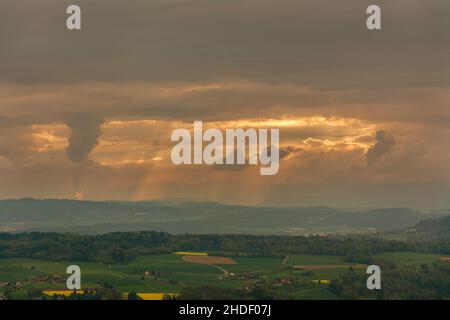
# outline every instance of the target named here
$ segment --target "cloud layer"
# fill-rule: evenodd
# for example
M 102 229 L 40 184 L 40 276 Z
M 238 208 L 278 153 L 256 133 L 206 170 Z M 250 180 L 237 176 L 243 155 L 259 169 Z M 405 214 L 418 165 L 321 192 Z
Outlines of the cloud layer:
M 4 2 L 0 18 L 0 198 L 32 196 L 70 198 L 80 194 L 89 199 L 146 199 L 173 197 L 256 204 L 370 206 L 449 207 L 450 179 L 450 67 L 448 58 L 450 54 L 450 2 L 435 0 L 379 1 L 383 11 L 383 30 L 369 33 L 365 27 L 365 10 L 371 1 L 352 0 L 336 3 L 323 0 L 284 0 L 275 2 L 267 0 L 218 1 L 200 0 L 134 0 L 132 4 L 121 0 L 80 1 L 83 17 L 83 30 L 77 33 L 65 31 L 65 9 L 72 1 L 38 0 Z M 269 179 L 260 177 L 256 168 L 244 166 L 236 170 L 219 170 L 215 167 L 175 167 L 170 162 L 170 132 L 176 128 L 191 128 L 193 120 L 202 120 L 206 127 L 229 128 L 280 128 L 281 173 Z

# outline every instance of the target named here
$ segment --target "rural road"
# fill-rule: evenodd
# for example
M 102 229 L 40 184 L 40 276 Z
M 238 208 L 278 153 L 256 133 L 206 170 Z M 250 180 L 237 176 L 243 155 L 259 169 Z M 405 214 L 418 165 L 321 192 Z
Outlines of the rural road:
M 222 278 L 226 276 L 230 273 L 227 270 L 217 265 L 211 264 L 209 265 L 212 266 L 222 271 L 224 274 L 218 277 L 220 278 L 217 279 L 224 279 Z
M 222 278 L 226 276 L 230 273 L 227 270 L 217 265 L 213 264 L 203 263 L 204 265 L 208 265 L 216 268 L 223 272 L 223 275 L 221 275 L 217 278 L 220 279 L 224 279 Z M 185 262 L 192 263 L 194 262 L 186 260 L 186 257 L 188 256 L 183 256 L 183 258 L 182 258 Z

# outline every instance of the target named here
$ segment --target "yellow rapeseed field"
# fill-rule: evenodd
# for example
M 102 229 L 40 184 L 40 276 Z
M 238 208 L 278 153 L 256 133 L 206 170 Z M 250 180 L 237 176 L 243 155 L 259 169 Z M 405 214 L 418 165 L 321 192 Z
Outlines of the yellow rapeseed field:
M 332 282 L 329 280 L 311 280 L 312 283 L 319 284 L 329 284 Z
M 76 294 L 82 294 L 85 292 L 82 290 L 46 290 L 47 291 L 42 291 L 43 294 L 50 296 L 56 295 L 65 296 L 69 296 L 73 293 L 76 292 Z
M 137 293 L 137 294 L 141 299 L 146 300 L 163 300 L 165 295 L 169 295 L 172 298 L 177 296 L 179 294 L 173 293 Z
M 175 254 L 180 255 L 193 255 L 202 256 L 206 256 L 209 254 L 205 252 L 175 252 Z

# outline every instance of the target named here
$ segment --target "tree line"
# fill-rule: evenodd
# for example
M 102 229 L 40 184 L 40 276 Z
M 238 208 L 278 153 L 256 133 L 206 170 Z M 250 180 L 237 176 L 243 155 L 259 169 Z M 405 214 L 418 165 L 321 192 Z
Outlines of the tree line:
M 53 233 L 41 233 L 37 232 L 13 234 L 7 233 L 0 233 L 0 258 L 29 258 L 54 261 L 66 260 L 71 261 L 101 261 L 107 263 L 127 263 L 141 255 L 169 253 L 175 251 L 207 251 L 212 255 L 278 257 L 293 254 L 319 254 L 350 256 L 370 256 L 377 253 L 401 251 L 441 253 L 446 254 L 450 253 L 450 242 L 426 241 L 387 240 L 380 237 L 357 235 L 335 236 L 313 236 L 309 237 L 238 235 L 195 235 L 191 234 L 175 235 L 163 232 L 146 231 L 142 232 L 119 232 L 100 235 L 88 235 Z

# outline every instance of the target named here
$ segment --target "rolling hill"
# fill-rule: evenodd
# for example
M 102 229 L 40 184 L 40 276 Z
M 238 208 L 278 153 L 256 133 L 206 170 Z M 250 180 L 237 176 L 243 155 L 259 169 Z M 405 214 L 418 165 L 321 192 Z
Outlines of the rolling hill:
M 154 230 L 175 233 L 220 233 L 302 235 L 316 233 L 338 233 L 388 231 L 406 228 L 428 218 L 444 217 L 444 212 L 423 213 L 406 208 L 394 208 L 371 210 L 346 210 L 327 207 L 256 207 L 225 205 L 212 202 L 184 202 L 156 201 L 134 202 L 55 200 L 18 199 L 0 201 L 0 232 L 41 231 L 72 232 L 89 234 L 106 233 L 116 231 L 129 231 Z
M 446 241 L 450 240 L 450 216 L 440 217 L 442 218 L 427 219 L 422 221 L 411 227 L 401 230 L 387 233 L 388 238 L 397 239 L 419 241 Z

